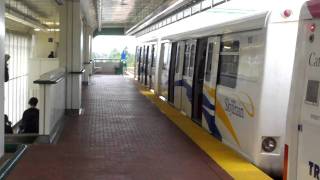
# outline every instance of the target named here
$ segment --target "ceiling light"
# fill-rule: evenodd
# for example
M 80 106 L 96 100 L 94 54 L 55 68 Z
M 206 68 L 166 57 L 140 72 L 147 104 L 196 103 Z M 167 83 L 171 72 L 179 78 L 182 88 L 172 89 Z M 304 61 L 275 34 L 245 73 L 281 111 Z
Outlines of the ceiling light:
M 47 21 L 49 22 L 43 22 L 47 25 L 54 25 L 54 22 L 53 22 Z
M 63 5 L 64 4 L 64 0 L 55 0 L 58 5 Z
M 121 0 L 120 5 L 128 5 L 128 4 L 125 0 Z
M 27 26 L 31 27 L 35 29 L 39 29 L 43 31 L 45 31 L 45 29 L 46 29 L 44 25 L 35 21 L 29 19 L 13 12 L 14 11 L 10 11 L 10 13 L 6 12 L 5 15 L 5 17 L 9 19 L 17 22 Z
M 36 28 L 35 27 L 34 31 L 40 31 L 42 29 Z

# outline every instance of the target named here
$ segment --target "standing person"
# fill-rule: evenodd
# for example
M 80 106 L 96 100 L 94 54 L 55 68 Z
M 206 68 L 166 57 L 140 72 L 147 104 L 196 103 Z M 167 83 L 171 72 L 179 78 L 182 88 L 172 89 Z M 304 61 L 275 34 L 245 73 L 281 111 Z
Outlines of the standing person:
M 5 123 L 5 134 L 13 134 L 13 130 L 11 126 L 12 124 L 9 120 L 7 115 L 5 113 L 4 117 Z
M 31 97 L 29 101 L 30 108 L 24 111 L 22 119 L 22 124 L 20 127 L 20 132 L 23 133 L 39 133 L 39 111 L 36 107 L 38 102 L 38 99 L 34 97 Z
M 8 62 L 10 58 L 10 55 L 6 54 L 5 57 L 5 82 L 8 82 L 9 80 L 9 75 Z

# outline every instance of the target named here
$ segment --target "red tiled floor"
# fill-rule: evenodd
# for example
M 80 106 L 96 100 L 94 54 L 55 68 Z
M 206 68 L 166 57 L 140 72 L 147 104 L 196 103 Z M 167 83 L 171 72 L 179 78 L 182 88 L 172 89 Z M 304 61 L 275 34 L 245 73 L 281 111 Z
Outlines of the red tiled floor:
M 32 145 L 11 173 L 8 179 L 14 180 L 110 180 L 200 180 L 231 179 L 231 177 L 227 174 L 170 121 L 150 102 L 138 92 L 132 81 L 121 76 L 95 75 L 93 79 L 93 83 L 83 89 L 83 106 L 86 114 L 78 117 L 69 117 L 64 130 L 57 144 L 49 145 Z

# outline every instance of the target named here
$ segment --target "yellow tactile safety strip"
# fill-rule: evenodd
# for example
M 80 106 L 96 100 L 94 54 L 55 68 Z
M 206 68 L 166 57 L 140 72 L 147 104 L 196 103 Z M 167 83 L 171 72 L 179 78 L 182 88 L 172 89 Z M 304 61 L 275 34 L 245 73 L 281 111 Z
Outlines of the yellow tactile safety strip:
M 213 137 L 203 129 L 194 123 L 187 117 L 183 115 L 177 110 L 156 96 L 152 92 L 140 86 L 139 87 L 140 92 L 153 102 L 158 108 L 188 136 L 205 152 L 216 162 L 228 173 L 235 179 L 244 180 L 267 180 L 272 179 L 267 175 L 252 164 L 246 160 L 237 153 Z

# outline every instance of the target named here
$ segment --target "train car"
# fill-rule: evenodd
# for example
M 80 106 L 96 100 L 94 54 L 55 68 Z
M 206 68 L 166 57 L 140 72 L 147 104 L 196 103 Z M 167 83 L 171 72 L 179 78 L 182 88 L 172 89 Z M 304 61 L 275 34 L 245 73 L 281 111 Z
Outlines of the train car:
M 283 179 L 286 180 L 310 180 L 319 179 L 320 167 L 320 147 L 318 143 L 320 136 L 320 119 L 319 96 L 320 72 L 320 56 L 319 52 L 320 44 L 320 0 L 313 0 L 305 3 L 302 7 L 300 15 L 300 21 L 296 54 L 293 75 L 293 81 L 290 95 L 289 112 L 288 111 L 285 151 L 285 171 Z
M 157 76 L 161 77 L 160 91 L 162 96 L 194 121 L 209 131 L 212 135 L 238 152 L 259 167 L 274 177 L 282 175 L 286 123 L 295 54 L 298 32 L 300 25 L 300 10 L 303 3 L 299 1 L 290 4 L 280 5 L 276 9 L 257 12 L 228 21 L 224 21 L 206 26 L 201 26 L 197 29 L 187 30 L 166 35 L 163 34 L 170 31 L 161 30 L 162 36 L 158 38 L 161 43 L 159 70 Z M 189 19 L 188 24 L 196 24 L 199 19 L 193 18 L 195 22 Z M 187 25 L 178 22 L 176 26 L 187 27 Z M 141 39 L 147 39 L 147 35 Z M 173 93 L 174 99 L 170 98 Z

